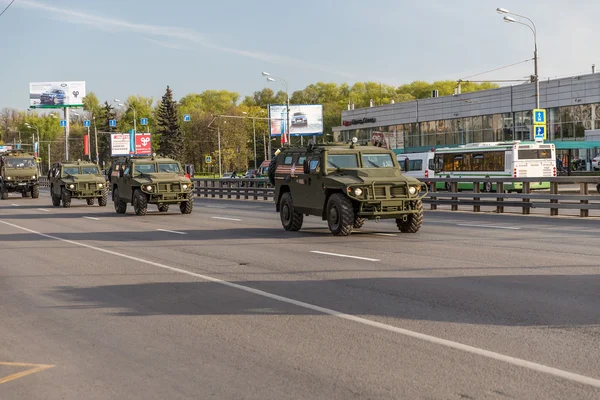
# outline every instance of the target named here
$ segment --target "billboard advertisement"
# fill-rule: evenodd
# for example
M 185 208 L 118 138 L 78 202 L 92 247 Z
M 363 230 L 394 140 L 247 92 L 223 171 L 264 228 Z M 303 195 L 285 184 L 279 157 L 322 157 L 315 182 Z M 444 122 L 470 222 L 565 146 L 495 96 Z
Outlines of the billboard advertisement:
M 116 156 L 129 156 L 131 148 L 130 137 L 130 133 L 111 133 L 111 156 L 115 157 Z
M 151 134 L 149 133 L 137 133 L 135 140 L 136 151 L 135 149 L 136 154 L 141 155 L 152 155 Z
M 86 87 L 84 81 L 64 81 L 62 82 L 31 82 L 29 90 L 30 108 L 54 108 L 79 107 L 83 107 L 83 99 L 86 94 Z
M 304 136 L 323 135 L 324 131 L 323 116 L 323 105 L 290 105 L 289 125 L 290 129 L 289 135 L 294 136 Z M 271 136 L 280 136 L 284 133 L 286 133 L 287 119 L 286 105 L 269 105 L 270 131 Z

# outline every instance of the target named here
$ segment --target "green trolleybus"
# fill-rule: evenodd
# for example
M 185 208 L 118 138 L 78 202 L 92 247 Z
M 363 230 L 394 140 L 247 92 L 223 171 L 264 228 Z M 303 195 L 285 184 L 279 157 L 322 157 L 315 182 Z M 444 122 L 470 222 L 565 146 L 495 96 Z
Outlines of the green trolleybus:
M 527 142 L 516 141 L 512 142 L 485 142 L 468 144 L 453 148 L 436 148 L 434 158 L 435 176 L 441 178 L 479 178 L 538 177 L 543 178 L 556 176 L 556 153 L 554 144 L 546 144 L 539 142 Z M 523 182 L 504 183 L 504 190 L 510 192 L 515 191 L 522 192 Z M 550 187 L 549 182 L 530 182 L 530 189 L 546 189 Z M 480 184 L 480 190 L 489 192 L 496 190 L 496 185 L 490 182 Z M 473 183 L 462 182 L 458 184 L 458 190 L 473 190 Z M 445 185 L 447 190 L 449 185 Z

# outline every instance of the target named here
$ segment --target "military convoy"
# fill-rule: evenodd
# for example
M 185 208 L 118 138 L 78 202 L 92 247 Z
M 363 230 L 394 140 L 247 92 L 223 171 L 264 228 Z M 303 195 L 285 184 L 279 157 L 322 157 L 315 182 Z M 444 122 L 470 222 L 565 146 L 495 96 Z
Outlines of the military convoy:
M 86 200 L 87 205 L 94 205 L 96 199 L 101 207 L 106 206 L 108 198 L 106 181 L 96 164 L 85 161 L 77 161 L 75 162 L 63 162 L 54 164 L 48 173 L 48 177 L 50 185 L 50 192 L 53 206 L 60 206 L 61 202 L 63 207 L 67 208 L 71 206 L 72 199 L 79 199 Z
M 423 210 L 422 199 L 427 193 L 427 186 L 413 177 L 403 175 L 393 152 L 387 149 L 370 145 L 360 146 L 355 138 L 350 144 L 324 145 L 318 144 L 295 148 L 285 148 L 276 155 L 269 168 L 269 180 L 275 188 L 274 198 L 284 230 L 297 231 L 301 229 L 304 216 L 314 215 L 326 220 L 332 235 L 347 236 L 355 229 L 360 229 L 366 220 L 395 219 L 398 228 L 401 232 L 416 233 L 421 227 L 423 220 Z
M 23 197 L 39 198 L 39 187 L 38 182 L 39 176 L 39 172 L 36 159 L 33 155 L 19 150 L 12 150 L 1 154 L 0 160 L 0 198 L 4 200 L 8 199 L 9 193 L 14 192 L 21 193 Z
M 160 157 L 154 155 L 150 157 L 139 157 L 135 156 L 118 158 L 114 160 L 108 172 L 115 211 L 120 214 L 126 213 L 128 203 L 132 204 L 136 215 L 146 215 L 148 204 L 156 204 L 160 212 L 168 212 L 170 204 L 177 204 L 182 214 L 191 214 L 193 207 L 193 183 L 185 174 L 180 163 L 170 158 Z

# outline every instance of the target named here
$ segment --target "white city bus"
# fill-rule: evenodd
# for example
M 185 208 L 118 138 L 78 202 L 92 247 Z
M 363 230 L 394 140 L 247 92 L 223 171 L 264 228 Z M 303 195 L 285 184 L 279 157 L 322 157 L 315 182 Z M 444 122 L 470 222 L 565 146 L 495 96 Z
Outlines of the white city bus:
M 512 142 L 488 142 L 468 144 L 453 148 L 440 148 L 435 150 L 435 176 L 442 178 L 464 178 L 479 177 L 483 178 L 504 177 L 538 177 L 543 178 L 556 176 L 556 153 L 554 144 L 546 144 L 539 142 L 527 142 L 516 141 Z M 504 191 L 521 191 L 523 187 L 522 183 L 517 182 L 512 184 L 504 183 Z M 549 188 L 549 182 L 530 182 L 530 189 L 540 189 Z M 480 189 L 484 191 L 495 191 L 495 184 L 488 183 L 482 184 Z M 457 187 L 461 190 L 472 190 L 474 185 L 467 183 L 459 183 Z

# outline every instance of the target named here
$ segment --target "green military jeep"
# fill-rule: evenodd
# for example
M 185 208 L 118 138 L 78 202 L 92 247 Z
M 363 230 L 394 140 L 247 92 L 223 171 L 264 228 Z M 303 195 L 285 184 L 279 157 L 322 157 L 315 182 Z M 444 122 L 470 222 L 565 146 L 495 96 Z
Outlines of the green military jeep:
M 128 203 L 132 204 L 136 215 L 146 215 L 148 204 L 157 204 L 159 212 L 167 212 L 170 204 L 178 204 L 182 214 L 191 214 L 193 207 L 193 182 L 186 177 L 180 163 L 172 159 L 154 155 L 150 157 L 135 156 L 119 158 L 112 164 L 109 173 L 115 210 L 120 214 L 126 213 Z
M 402 174 L 394 153 L 388 149 L 372 146 L 358 146 L 354 138 L 352 143 L 347 145 L 311 145 L 304 147 L 283 149 L 272 162 L 269 171 L 269 179 L 275 188 L 274 198 L 284 230 L 295 231 L 301 229 L 304 215 L 316 215 L 327 221 L 330 231 L 335 235 L 344 236 L 349 235 L 354 228 L 361 228 L 365 220 L 394 219 L 400 232 L 416 233 L 421 227 L 423 220 L 423 210 L 422 199 L 427 193 L 427 186 L 416 179 Z
M 8 199 L 9 192 L 20 192 L 23 197 L 39 198 L 39 186 L 38 184 L 39 172 L 36 159 L 33 155 L 17 150 L 12 150 L 7 152 L 1 153 L 0 162 L 0 198 L 4 200 Z
M 60 206 L 62 200 L 63 207 L 67 208 L 71 206 L 72 199 L 85 199 L 88 205 L 94 205 L 96 198 L 98 201 L 98 205 L 103 207 L 107 205 L 107 187 L 106 180 L 96 164 L 85 161 L 77 161 L 73 162 L 62 162 L 54 164 L 48 173 L 48 177 L 50 184 L 50 192 L 53 206 Z

